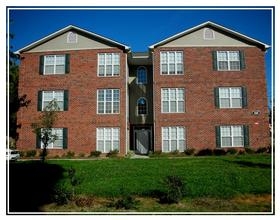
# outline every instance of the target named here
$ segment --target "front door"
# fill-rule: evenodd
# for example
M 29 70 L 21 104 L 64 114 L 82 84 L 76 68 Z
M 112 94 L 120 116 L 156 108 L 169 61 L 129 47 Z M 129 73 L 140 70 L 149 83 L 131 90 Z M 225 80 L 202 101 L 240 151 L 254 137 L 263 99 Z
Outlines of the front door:
M 150 145 L 150 130 L 148 129 L 141 129 L 139 130 L 135 130 L 135 145 L 136 149 L 135 149 L 137 153 L 144 154 L 148 154 Z

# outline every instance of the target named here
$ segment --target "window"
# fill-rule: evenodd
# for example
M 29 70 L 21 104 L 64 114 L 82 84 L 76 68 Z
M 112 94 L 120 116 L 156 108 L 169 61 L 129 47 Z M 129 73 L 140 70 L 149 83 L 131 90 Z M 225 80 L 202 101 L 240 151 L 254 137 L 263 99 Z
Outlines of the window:
M 162 127 L 162 152 L 170 152 L 178 150 L 179 152 L 183 152 L 184 151 L 186 147 L 185 128 L 183 127 Z
M 108 153 L 113 150 L 119 150 L 120 134 L 119 128 L 97 128 L 97 151 L 99 151 L 103 153 Z
M 223 71 L 239 71 L 243 69 L 245 69 L 245 59 L 244 52 L 242 51 L 213 51 L 212 55 L 213 57 L 213 68 L 214 70 Z
M 119 113 L 120 99 L 120 90 L 118 89 L 100 89 L 97 91 L 98 97 L 98 113 L 101 114 L 114 114 Z
M 147 113 L 147 101 L 146 99 L 142 97 L 143 98 L 139 98 L 137 101 L 137 105 L 138 115 L 146 115 Z
M 70 69 L 70 55 L 68 54 L 64 55 L 50 55 L 40 56 L 40 74 L 47 75 L 58 74 L 62 74 L 69 73 Z
M 162 112 L 165 113 L 180 113 L 185 112 L 185 89 L 181 88 L 163 88 L 162 90 L 161 88 Z
M 67 148 L 67 135 L 68 131 L 67 128 L 52 128 L 51 131 L 51 136 L 55 137 L 54 140 L 55 141 L 49 141 L 49 143 L 47 147 L 47 149 L 62 149 Z M 37 148 L 42 148 L 44 147 L 43 143 L 39 137 L 37 135 Z M 42 133 L 44 129 L 42 127 L 41 131 Z
M 69 32 L 67 35 L 67 43 L 77 43 L 78 41 L 78 37 L 77 33 L 73 32 Z
M 139 67 L 137 70 L 137 84 L 146 84 L 147 82 L 147 71 L 145 67 Z
M 244 145 L 244 138 L 242 126 L 222 126 L 220 127 L 221 137 L 221 147 L 243 147 Z
M 204 33 L 204 40 L 214 40 L 215 38 L 214 31 L 213 30 L 209 28 L 205 28 L 204 31 L 203 35 Z
M 48 104 L 52 101 L 55 100 L 58 106 L 60 112 L 61 111 L 67 111 L 68 109 L 68 91 L 66 90 L 58 90 L 56 91 L 39 91 L 38 94 L 38 111 L 43 111 Z
M 98 54 L 98 76 L 103 76 L 101 77 L 110 76 L 119 76 L 120 74 L 120 54 L 116 53 L 102 53 Z
M 166 75 L 179 75 L 183 74 L 183 52 L 173 51 L 169 51 L 171 52 L 160 52 L 161 73 L 161 74 Z
M 219 87 L 221 88 L 216 88 L 214 92 L 216 97 L 215 96 L 216 107 L 221 108 L 243 108 L 247 106 L 247 92 L 245 87 Z

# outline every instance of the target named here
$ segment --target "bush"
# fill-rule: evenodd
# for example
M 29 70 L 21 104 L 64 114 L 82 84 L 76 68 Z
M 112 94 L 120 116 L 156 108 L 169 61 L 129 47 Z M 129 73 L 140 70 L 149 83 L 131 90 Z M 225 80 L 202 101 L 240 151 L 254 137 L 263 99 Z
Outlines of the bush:
M 58 205 L 64 205 L 68 203 L 68 202 L 71 198 L 71 192 L 68 190 L 67 190 L 65 186 L 57 186 L 54 188 L 54 192 L 52 197 L 52 201 L 56 203 Z
M 107 157 L 112 157 L 110 158 L 117 157 L 119 152 L 116 148 L 115 150 L 111 150 L 108 154 L 107 152 Z
M 267 147 L 261 147 L 256 150 L 256 153 L 271 153 L 271 147 L 269 146 Z
M 69 151 L 68 151 L 66 155 L 67 158 L 73 158 L 75 156 L 75 152 Z
M 232 155 L 237 154 L 238 151 L 234 148 L 231 148 L 227 149 L 227 154 L 231 154 Z
M 254 154 L 255 153 L 254 149 L 247 147 L 244 148 L 246 153 L 249 154 Z
M 217 156 L 226 155 L 227 152 L 223 149 L 214 149 L 213 151 L 213 155 Z
M 93 198 L 89 196 L 77 196 L 74 198 L 72 199 L 74 200 L 76 205 L 79 207 L 89 207 L 91 206 L 93 202 Z
M 184 151 L 186 155 L 194 155 L 195 149 L 191 148 L 188 148 Z
M 29 150 L 25 152 L 25 156 L 28 157 L 35 157 L 37 153 L 37 151 L 35 150 Z
M 160 199 L 159 197 L 161 203 L 169 203 L 167 204 L 177 203 L 183 198 L 185 191 L 185 185 L 181 177 L 177 176 L 166 176 L 163 181 L 162 183 L 163 187 L 163 192 L 159 193 L 160 197 Z
M 198 156 L 209 156 L 213 155 L 213 150 L 208 148 L 204 149 L 202 149 L 198 151 L 195 155 Z
M 90 157 L 99 157 L 101 155 L 101 151 L 91 151 L 90 153 Z
M 127 210 L 132 209 L 137 209 L 137 205 L 139 204 L 139 200 L 138 202 L 133 196 L 129 195 L 123 195 L 121 198 L 117 199 L 112 199 L 110 203 L 109 202 L 108 207 L 113 207 L 117 209 L 123 209 Z

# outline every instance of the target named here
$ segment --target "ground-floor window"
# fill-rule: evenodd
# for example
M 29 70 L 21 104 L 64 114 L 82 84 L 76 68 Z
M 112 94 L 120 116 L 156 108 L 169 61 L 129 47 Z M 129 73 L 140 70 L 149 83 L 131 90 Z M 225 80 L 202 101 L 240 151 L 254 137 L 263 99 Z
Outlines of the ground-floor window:
M 186 142 L 185 127 L 162 127 L 162 152 L 170 152 L 178 150 L 179 152 L 183 152 L 185 150 L 186 146 Z
M 50 139 L 48 144 L 47 149 L 60 149 L 67 148 L 67 128 L 52 128 L 51 130 L 51 134 L 49 135 Z M 43 142 L 42 141 L 44 129 L 42 127 L 41 132 L 41 134 L 42 138 L 37 137 L 37 143 L 38 148 L 43 148 L 44 146 Z
M 119 128 L 97 128 L 97 151 L 99 151 L 103 153 L 108 153 L 113 150 L 119 150 L 120 140 L 120 133 Z
M 248 126 L 240 125 L 225 125 L 221 126 L 217 126 L 216 129 L 217 143 L 218 147 L 245 147 L 249 145 L 249 130 Z

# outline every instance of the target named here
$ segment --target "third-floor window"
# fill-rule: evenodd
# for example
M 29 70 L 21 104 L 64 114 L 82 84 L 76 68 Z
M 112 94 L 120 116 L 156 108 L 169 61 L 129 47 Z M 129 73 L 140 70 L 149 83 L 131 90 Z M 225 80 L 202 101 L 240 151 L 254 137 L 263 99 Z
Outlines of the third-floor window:
M 99 53 L 98 56 L 98 76 L 104 77 L 113 76 L 119 76 L 120 74 L 120 54 L 118 53 Z
M 163 51 L 165 52 L 160 52 L 160 56 L 161 72 L 162 75 L 179 75 L 183 74 L 183 52 L 181 51 Z

